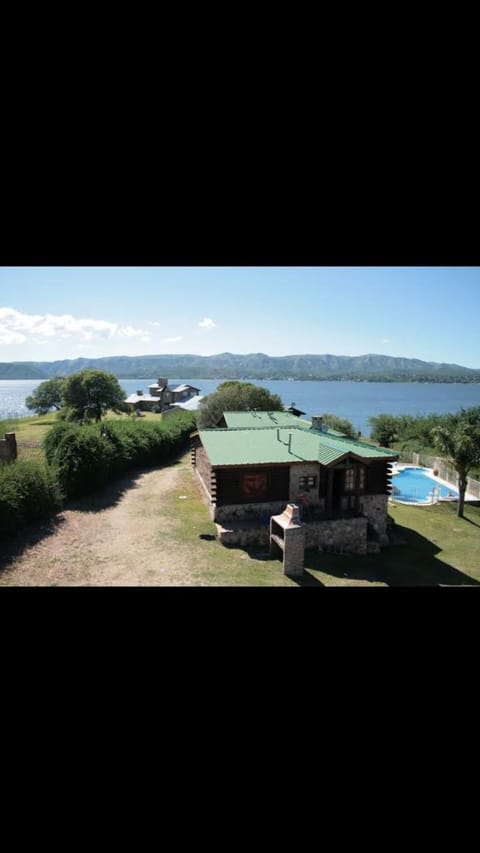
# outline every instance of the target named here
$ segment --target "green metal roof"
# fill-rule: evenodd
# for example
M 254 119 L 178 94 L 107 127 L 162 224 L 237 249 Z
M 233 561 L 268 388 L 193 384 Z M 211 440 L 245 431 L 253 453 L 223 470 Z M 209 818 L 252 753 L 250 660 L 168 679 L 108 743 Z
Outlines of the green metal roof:
M 290 413 L 281 411 L 229 411 L 223 413 L 228 428 L 253 428 L 297 426 L 299 421 L 298 417 Z
M 199 435 L 213 466 L 227 466 L 290 463 L 310 461 L 326 465 L 339 460 L 347 454 L 352 454 L 367 461 L 374 460 L 397 459 L 398 453 L 343 437 L 297 426 L 282 427 L 207 429 L 199 431 Z

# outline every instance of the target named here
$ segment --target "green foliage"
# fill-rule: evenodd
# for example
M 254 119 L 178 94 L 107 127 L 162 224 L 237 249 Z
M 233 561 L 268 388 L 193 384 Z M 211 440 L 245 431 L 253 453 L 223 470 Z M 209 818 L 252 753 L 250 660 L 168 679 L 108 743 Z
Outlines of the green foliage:
M 347 419 L 343 419 L 331 413 L 323 413 L 323 422 L 333 429 L 341 432 L 353 439 L 357 439 L 357 434 L 351 422 Z
M 52 408 L 59 410 L 62 405 L 62 398 L 66 380 L 62 377 L 57 377 L 42 382 L 36 389 L 33 394 L 27 397 L 25 401 L 26 407 L 40 415 L 44 415 Z
M 371 427 L 371 438 L 382 446 L 387 448 L 398 439 L 398 435 L 399 419 L 394 416 L 386 414 L 380 414 L 376 416 L 371 416 L 367 419 Z
M 67 408 L 66 419 L 71 421 L 86 422 L 93 420 L 100 421 L 103 414 L 109 409 L 117 412 L 125 410 L 124 401 L 126 393 L 121 387 L 117 379 L 114 375 L 98 369 L 87 369 L 73 374 L 66 379 L 63 392 L 63 402 Z
M 253 384 L 237 381 L 226 381 L 220 385 L 215 392 L 204 397 L 199 405 L 198 416 L 198 424 L 200 428 L 211 427 L 215 426 L 225 411 L 247 411 L 251 409 L 256 409 L 260 411 L 283 411 L 283 405 L 279 395 L 273 394 L 266 389 Z
M 55 470 L 42 463 L 35 461 L 17 461 L 7 465 L 0 465 L 0 539 L 17 532 L 27 523 L 48 517 L 61 507 L 62 497 Z
M 450 415 L 446 417 L 443 425 L 436 428 L 433 432 L 433 437 L 435 445 L 439 450 L 454 465 L 459 477 L 459 497 L 457 515 L 463 518 L 464 506 L 464 500 L 467 484 L 467 477 L 473 466 L 480 464 L 480 407 L 473 407 L 467 410 L 461 409 L 459 413 Z
M 195 413 L 176 412 L 163 421 L 139 420 L 113 420 L 98 424 L 79 425 L 63 421 L 55 425 L 44 440 L 44 448 L 48 462 L 58 469 L 59 478 L 66 495 L 70 497 L 88 494 L 104 485 L 115 476 L 134 466 L 152 466 L 162 463 L 183 446 L 189 435 L 195 428 Z

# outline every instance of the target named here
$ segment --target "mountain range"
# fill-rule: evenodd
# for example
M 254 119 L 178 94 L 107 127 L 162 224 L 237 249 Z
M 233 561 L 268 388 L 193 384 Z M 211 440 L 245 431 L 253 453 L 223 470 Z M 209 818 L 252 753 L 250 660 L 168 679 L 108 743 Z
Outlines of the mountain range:
M 97 368 L 113 373 L 118 379 L 156 379 L 161 376 L 178 379 L 266 379 L 387 381 L 398 382 L 480 382 L 480 369 L 474 369 L 455 364 L 428 362 L 417 359 L 371 354 L 358 356 L 316 355 L 312 354 L 277 356 L 269 356 L 263 353 L 245 354 L 222 353 L 210 356 L 190 355 L 169 355 L 121 356 L 97 358 L 83 358 L 46 362 L 35 362 L 31 361 L 0 363 L 0 379 L 7 380 L 36 379 L 41 381 L 57 376 L 66 376 L 85 368 Z

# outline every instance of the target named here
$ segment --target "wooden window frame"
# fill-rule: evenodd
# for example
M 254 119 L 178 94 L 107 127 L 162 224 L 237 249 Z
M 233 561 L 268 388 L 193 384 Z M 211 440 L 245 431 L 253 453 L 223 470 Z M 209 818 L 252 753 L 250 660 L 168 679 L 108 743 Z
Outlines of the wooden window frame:
M 317 475 L 307 475 L 299 477 L 299 488 L 304 489 L 309 488 L 309 489 L 317 487 Z

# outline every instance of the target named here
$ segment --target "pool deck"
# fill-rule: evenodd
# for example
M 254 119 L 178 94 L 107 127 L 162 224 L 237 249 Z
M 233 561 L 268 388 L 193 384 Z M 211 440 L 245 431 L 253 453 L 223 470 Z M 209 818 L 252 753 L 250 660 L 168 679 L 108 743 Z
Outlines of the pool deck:
M 432 480 L 448 489 L 454 489 L 458 492 L 458 488 L 447 481 L 433 474 L 433 469 L 418 465 L 414 465 L 411 463 L 393 463 L 393 469 L 392 473 L 395 477 L 395 472 L 399 472 L 407 468 L 419 469 L 429 476 Z M 439 502 L 456 502 L 459 497 L 442 497 L 435 499 L 431 498 L 423 501 L 402 501 L 391 495 L 388 500 L 397 503 L 412 506 L 427 506 Z M 475 497 L 467 492 L 465 494 L 465 502 L 479 500 Z

